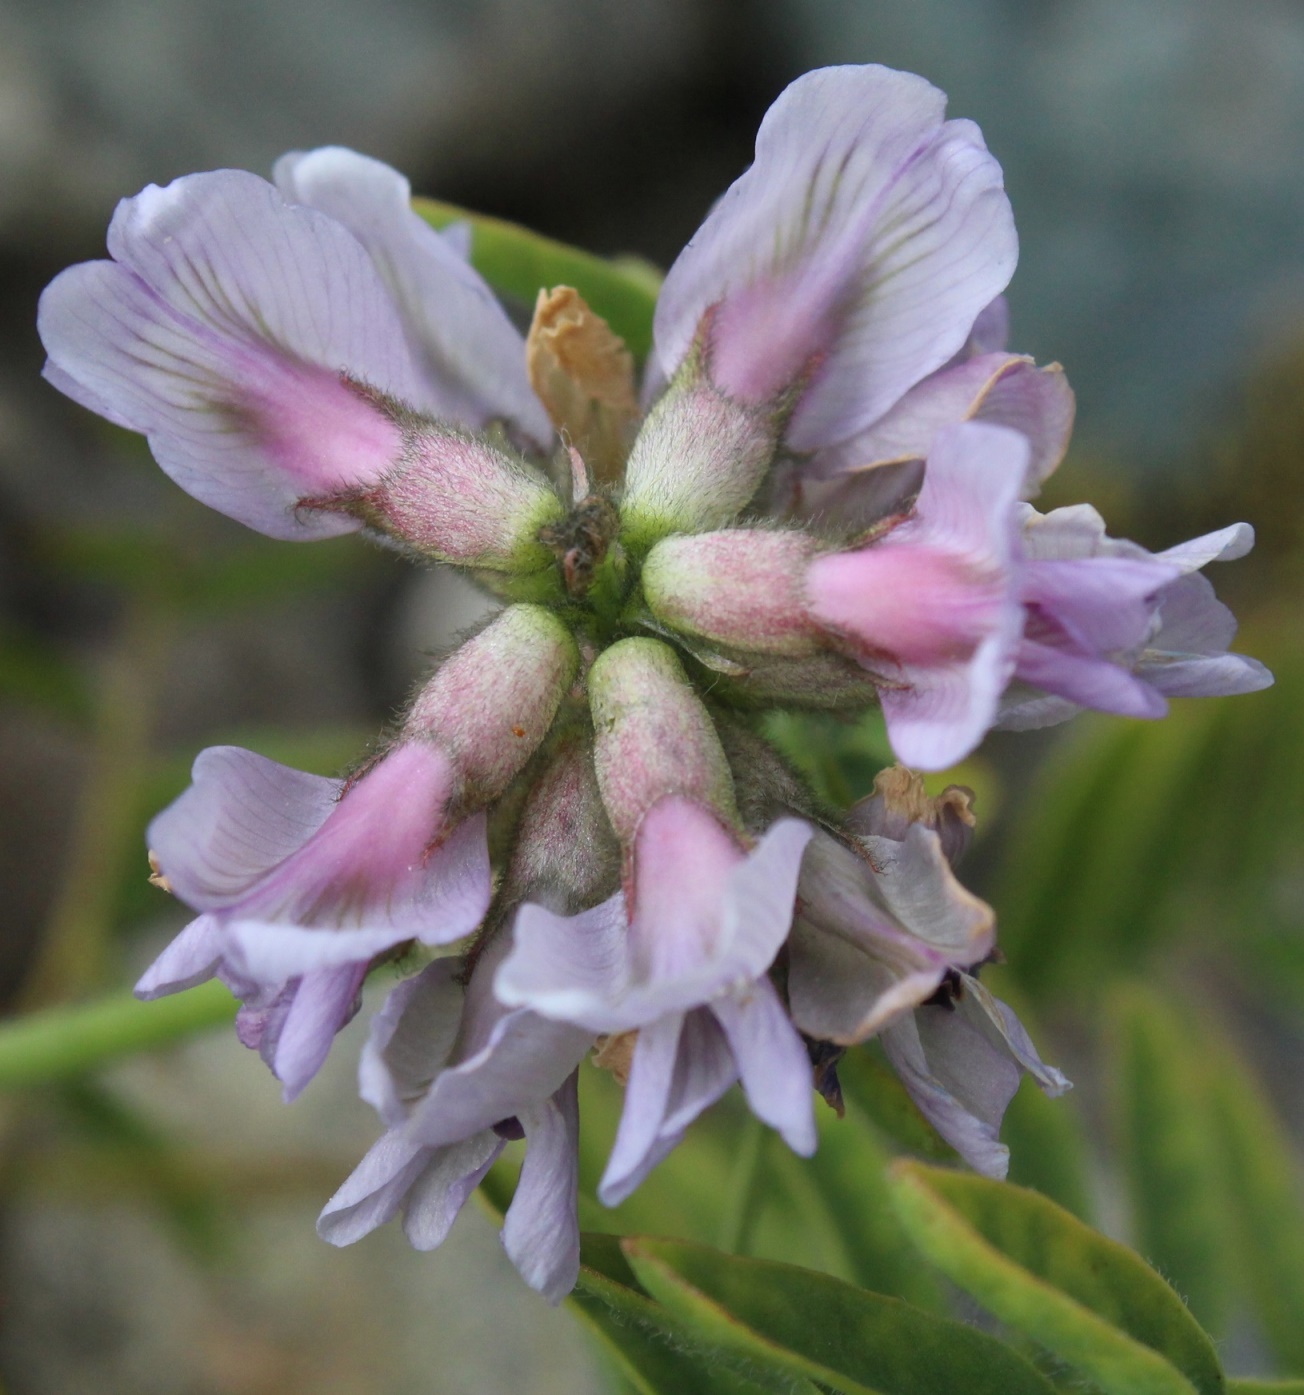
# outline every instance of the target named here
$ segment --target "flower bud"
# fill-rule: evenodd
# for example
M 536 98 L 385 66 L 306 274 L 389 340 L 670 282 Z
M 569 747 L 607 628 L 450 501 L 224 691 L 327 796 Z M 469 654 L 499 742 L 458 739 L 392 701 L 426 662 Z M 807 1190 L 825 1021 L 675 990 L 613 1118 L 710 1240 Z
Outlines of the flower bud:
M 577 733 L 564 739 L 532 786 L 518 826 L 517 839 L 503 888 L 507 902 L 532 901 L 558 913 L 570 914 L 606 899 L 618 889 L 620 881 L 620 852 L 605 811 L 595 775 L 592 740 Z
M 744 650 L 797 657 L 814 654 L 822 648 L 821 631 L 808 617 L 803 580 L 817 544 L 804 533 L 755 529 L 731 529 L 717 532 L 665 538 L 647 556 L 642 575 L 643 594 L 658 619 L 680 631 Z
M 783 414 L 771 404 L 754 405 L 730 398 L 713 385 L 700 367 L 700 355 L 694 354 L 647 416 L 628 458 L 622 514 L 626 547 L 639 550 L 674 532 L 698 532 L 726 525 L 750 502 L 774 458 Z
M 595 730 L 595 765 L 602 798 L 618 838 L 629 849 L 645 812 L 666 796 L 677 795 L 710 809 L 726 823 L 737 824 L 735 798 L 728 765 L 711 717 L 689 683 L 672 649 L 657 640 L 636 638 L 621 641 L 600 654 L 589 675 L 589 694 Z
M 543 476 L 528 463 L 484 439 L 394 409 L 404 433 L 402 451 L 393 468 L 368 489 L 336 500 L 305 500 L 308 506 L 347 511 L 416 551 L 440 561 L 495 571 L 526 572 L 546 569 L 553 557 L 537 538 L 539 529 L 562 518 L 563 505 Z
M 528 760 L 550 728 L 563 697 L 575 679 L 579 654 L 570 632 L 549 610 L 533 605 L 515 605 L 504 611 L 487 627 L 457 650 L 437 671 L 415 700 L 403 729 L 402 740 L 427 739 L 448 754 L 461 780 L 459 803 L 463 809 L 481 807 L 501 795 Z

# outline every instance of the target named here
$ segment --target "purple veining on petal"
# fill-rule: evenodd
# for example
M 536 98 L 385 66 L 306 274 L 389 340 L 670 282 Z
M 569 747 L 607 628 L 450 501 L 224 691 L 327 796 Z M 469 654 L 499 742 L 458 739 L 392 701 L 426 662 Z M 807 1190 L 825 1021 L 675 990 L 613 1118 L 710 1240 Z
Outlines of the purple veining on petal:
M 752 398 L 768 397 L 811 374 L 790 426 L 789 441 L 800 451 L 834 443 L 869 425 L 912 385 L 947 362 L 964 345 L 979 314 L 1007 284 L 1018 250 L 998 168 L 971 122 L 943 120 L 943 95 L 919 78 L 875 66 L 822 69 L 794 82 L 770 109 L 758 133 L 756 162 L 724 195 L 666 277 L 655 323 L 657 357 L 667 376 L 683 357 L 709 309 L 713 376 L 726 390 Z
M 389 290 L 403 320 L 413 359 L 424 371 L 424 395 L 411 404 L 442 418 L 479 430 L 495 419 L 508 420 L 538 449 L 547 449 L 555 434 L 546 412 L 528 384 L 524 340 L 469 259 L 469 242 L 465 251 L 430 227 L 412 208 L 410 184 L 402 175 L 378 161 L 337 146 L 284 155 L 275 165 L 274 182 L 286 197 L 319 210 L 347 228 L 366 249 Z
M 299 502 L 376 480 L 397 458 L 402 444 L 398 426 L 355 383 L 411 403 L 421 382 L 408 354 L 398 314 L 364 249 L 342 225 L 308 208 L 288 205 L 271 185 L 246 172 L 228 170 L 183 177 L 165 188 L 152 186 L 120 204 L 109 229 L 110 262 L 83 263 L 58 276 L 42 297 L 38 326 L 50 358 L 50 380 L 84 404 L 148 436 L 157 461 L 188 493 L 258 530 L 284 539 L 326 536 L 359 526 L 347 515 L 295 511 Z

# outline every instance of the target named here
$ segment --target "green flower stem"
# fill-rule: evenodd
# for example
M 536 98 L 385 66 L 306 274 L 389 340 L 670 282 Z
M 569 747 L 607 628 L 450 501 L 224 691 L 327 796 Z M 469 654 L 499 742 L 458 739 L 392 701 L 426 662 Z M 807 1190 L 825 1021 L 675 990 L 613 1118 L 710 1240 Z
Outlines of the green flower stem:
M 21 1089 L 80 1076 L 120 1058 L 165 1045 L 233 1020 L 236 1005 L 227 987 L 215 981 L 148 1004 L 122 992 L 82 1005 L 54 1007 L 24 1015 L 0 1025 L 0 1090 Z

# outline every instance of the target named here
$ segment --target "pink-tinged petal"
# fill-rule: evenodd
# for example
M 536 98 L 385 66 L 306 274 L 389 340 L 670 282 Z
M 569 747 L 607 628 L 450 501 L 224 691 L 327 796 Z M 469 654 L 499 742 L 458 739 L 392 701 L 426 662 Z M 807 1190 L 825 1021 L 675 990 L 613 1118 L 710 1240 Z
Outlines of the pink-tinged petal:
M 447 830 L 444 813 L 456 783 L 450 760 L 438 748 L 419 740 L 399 745 L 351 786 L 313 837 L 295 854 L 280 864 L 230 911 L 233 946 L 249 975 L 266 980 L 373 954 L 411 937 L 430 944 L 450 943 L 473 930 L 487 909 L 491 888 L 484 814 L 476 815 Z
M 286 198 L 319 210 L 347 228 L 369 253 L 401 314 L 413 360 L 424 369 L 424 396 L 411 404 L 433 415 L 479 429 L 498 418 L 510 422 L 536 446 L 546 450 L 555 434 L 546 412 L 528 383 L 524 340 L 490 290 L 457 245 L 431 228 L 412 208 L 409 181 L 385 164 L 337 146 L 284 155 L 275 166 L 273 180 Z
M 750 1109 L 764 1122 L 777 1130 L 791 1149 L 804 1157 L 812 1155 L 816 1147 L 811 1063 L 807 1051 L 768 978 L 759 978 L 749 985 L 714 999 L 709 1007 L 722 1026 L 738 1068 Z
M 525 1281 L 555 1306 L 573 1289 L 579 1272 L 580 1244 L 577 1213 L 579 1117 L 576 1076 L 573 1072 L 553 1097 L 519 1115 L 526 1141 L 526 1152 L 517 1188 L 505 1217 L 502 1233 L 504 1248 Z
M 403 1231 L 410 1244 L 419 1251 L 430 1251 L 442 1244 L 466 1201 L 475 1190 L 503 1150 L 504 1141 L 487 1129 L 457 1144 L 433 1150 L 421 1150 L 429 1161 L 410 1186 L 404 1207 Z
M 382 1136 L 327 1203 L 317 1222 L 317 1233 L 328 1243 L 339 1246 L 351 1244 L 390 1220 L 399 1210 L 411 1185 L 427 1162 L 428 1153 L 394 1130 Z
M 1137 718 L 1156 719 L 1167 714 L 1168 704 L 1160 693 L 1122 666 L 1107 659 L 1025 639 L 1019 646 L 1017 666 L 1018 679 L 1032 687 L 1056 695 L 1082 707 Z
M 607 1206 L 618 1206 L 680 1142 L 688 1126 L 738 1079 L 738 1069 L 719 1023 L 708 1009 L 697 1009 L 686 1014 L 668 1014 L 638 1031 L 617 1138 L 598 1190 L 599 1199 Z
M 137 982 L 134 992 L 139 999 L 150 1000 L 190 988 L 213 977 L 221 965 L 226 948 L 219 919 L 210 915 L 203 915 L 194 920 L 180 932 L 154 961 Z
M 184 177 L 161 189 L 154 185 L 120 204 L 109 229 L 110 262 L 86 263 L 63 272 L 43 294 L 38 323 L 57 387 L 75 386 L 77 400 L 148 436 L 157 461 L 182 487 L 207 504 L 273 537 L 324 537 L 359 526 L 347 515 L 297 510 L 298 501 L 354 489 L 378 479 L 397 459 L 402 445 L 401 429 L 363 388 L 411 403 L 422 382 L 409 356 L 399 316 L 366 251 L 342 225 L 311 209 L 287 204 L 272 186 L 250 174 L 230 170 Z
M 830 445 L 867 427 L 921 378 L 945 364 L 965 343 L 978 315 L 1007 284 L 1017 257 L 1016 238 L 998 167 L 971 122 L 943 122 L 944 96 L 920 78 L 875 66 L 824 69 L 797 80 L 781 95 L 760 126 L 755 164 L 727 191 L 670 271 L 659 301 L 655 325 L 656 353 L 667 375 L 683 358 L 709 309 L 712 377 L 728 392 L 754 400 L 768 398 L 815 369 L 790 424 L 789 441 L 799 451 Z
M 945 770 L 973 751 L 994 722 L 1000 697 L 1013 671 L 1021 619 L 1013 610 L 1005 628 L 982 643 L 968 663 L 939 668 L 915 668 L 906 675 L 907 687 L 883 690 L 881 704 L 893 752 L 901 762 L 923 770 Z
M 755 978 L 766 972 L 785 939 L 791 921 L 802 854 L 814 831 L 800 820 L 784 819 L 775 824 L 746 857 L 710 813 L 690 801 L 671 797 L 659 802 L 643 819 L 635 844 L 636 901 L 629 937 L 634 985 L 646 988 L 649 1001 L 662 1001 L 664 993 L 673 993 L 680 1007 L 688 1008 L 734 980 Z
M 390 991 L 382 1008 L 371 1020 L 368 1038 L 359 1060 L 359 1092 L 363 1100 L 372 1105 L 389 1128 L 398 1126 L 447 1062 L 455 1044 L 461 1021 L 464 998 L 460 960 L 441 958 Z
M 366 963 L 317 970 L 305 974 L 294 989 L 286 1010 L 273 1031 L 264 1033 L 259 1044 L 260 1052 L 282 1084 L 285 1102 L 292 1102 L 302 1091 L 325 1061 L 335 1036 L 355 1015 L 361 1003 L 361 990 L 366 971 Z
M 898 545 L 875 545 L 853 552 L 828 554 L 815 560 L 808 571 L 807 589 L 811 614 L 868 665 L 876 660 L 903 665 L 935 665 L 970 658 L 982 638 L 1001 624 L 1009 590 L 1007 578 L 996 568 L 946 549 L 902 543 Z
M 967 655 L 944 656 L 934 663 L 909 663 L 882 671 L 892 685 L 883 689 L 881 701 L 894 751 L 901 762 L 924 769 L 943 769 L 970 753 L 993 722 L 999 698 L 1012 673 L 1023 616 L 1014 587 L 1016 572 L 1016 504 L 1027 467 L 1029 447 L 1022 437 L 1006 428 L 973 422 L 951 427 L 940 433 L 930 454 L 914 517 L 894 530 L 879 546 L 882 551 L 907 545 L 951 553 L 984 582 L 989 605 L 968 609 L 969 620 L 985 619 L 986 630 Z M 1004 587 L 1001 604 L 993 604 L 997 586 Z
M 780 820 L 747 856 L 711 814 L 687 800 L 669 796 L 645 815 L 634 847 L 638 905 L 627 930 L 621 896 L 575 918 L 558 917 L 536 906 L 523 907 L 517 918 L 514 950 L 497 974 L 496 991 L 501 1001 L 527 1006 L 551 1018 L 581 1023 L 595 1032 L 623 1031 L 643 1026 L 666 1014 L 687 1011 L 736 983 L 764 975 L 785 940 L 791 921 L 802 852 L 813 831 L 799 820 Z
M 200 910 L 215 910 L 237 903 L 257 881 L 305 844 L 332 813 L 342 782 L 302 773 L 243 749 L 229 746 L 205 749 L 193 763 L 191 787 L 150 823 L 146 840 L 176 896 Z
M 1038 369 L 1030 358 L 1000 353 L 982 355 L 940 370 L 917 385 L 867 430 L 816 457 L 812 467 L 825 477 L 880 467 L 887 463 L 926 457 L 939 430 L 962 421 L 979 421 L 1016 430 L 1028 440 L 1031 452 L 1022 492 L 1031 495 L 1059 464 L 1067 448 L 1075 415 L 1075 397 L 1059 365 Z

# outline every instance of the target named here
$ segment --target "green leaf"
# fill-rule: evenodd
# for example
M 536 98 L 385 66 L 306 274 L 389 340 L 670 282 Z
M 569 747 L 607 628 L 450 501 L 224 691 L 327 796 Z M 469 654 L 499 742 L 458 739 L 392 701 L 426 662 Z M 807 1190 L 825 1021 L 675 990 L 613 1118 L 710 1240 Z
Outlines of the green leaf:
M 590 1330 L 624 1379 L 643 1395 L 753 1395 L 758 1391 L 775 1391 L 785 1395 L 815 1395 L 810 1386 L 751 1361 L 740 1362 L 737 1356 L 719 1351 L 717 1344 L 701 1341 L 693 1325 L 654 1302 L 640 1286 L 623 1253 L 617 1236 L 589 1233 L 581 1237 L 581 1276 L 568 1304 Z
M 895 1201 L 907 1230 L 928 1259 L 1005 1322 L 1082 1371 L 1113 1395 L 1220 1395 L 1225 1385 L 1214 1347 L 1172 1289 L 1132 1251 L 1094 1231 L 1042 1196 L 1016 1186 L 904 1161 L 893 1168 Z
M 823 1107 L 818 1115 L 819 1143 L 815 1156 L 804 1160 L 782 1150 L 787 1169 L 806 1180 L 846 1258 L 838 1271 L 862 1288 L 905 1299 L 918 1307 L 933 1309 L 941 1305 L 936 1277 L 920 1263 L 891 1204 L 887 1181 L 889 1154 L 853 1100 L 847 1101 L 843 1119 Z M 791 1253 L 768 1252 L 771 1258 L 791 1259 Z
M 158 1047 L 233 1020 L 237 1006 L 225 985 L 214 981 L 153 1002 L 142 1002 L 127 994 L 117 994 L 84 1005 L 54 1007 L 9 1020 L 0 1026 L 0 1090 L 25 1088 L 77 1077 L 126 1055 Z
M 1279 1363 L 1289 1370 L 1304 1371 L 1304 1215 L 1298 1166 L 1291 1143 L 1256 1078 L 1224 1041 L 1202 1042 L 1201 1061 L 1207 1074 L 1214 1124 L 1212 1136 L 1221 1141 L 1226 1157 L 1227 1205 L 1236 1226 L 1246 1284 L 1266 1337 Z
M 1211 1145 L 1216 1133 L 1205 1084 L 1207 1069 L 1206 1035 L 1192 1013 L 1177 1013 L 1162 997 L 1141 985 L 1127 985 L 1116 990 L 1107 1016 L 1118 1051 L 1114 1079 L 1125 1173 L 1131 1194 L 1134 1242 L 1138 1250 L 1169 1279 L 1207 1331 L 1224 1333 L 1232 1289 L 1227 1280 L 1236 1260 L 1221 1149 Z
M 1052 1388 L 1030 1364 L 997 1340 L 970 1327 L 917 1310 L 898 1299 L 873 1294 L 826 1275 L 781 1263 L 732 1257 L 692 1243 L 632 1237 L 621 1244 L 637 1277 L 651 1294 L 700 1333 L 703 1339 L 850 1395 L 1040 1395 L 1050 1395 Z
M 1227 1383 L 1227 1395 L 1304 1395 L 1304 1380 L 1267 1380 L 1244 1378 L 1230 1378 Z
M 653 315 L 662 277 L 655 268 L 636 258 L 605 259 L 538 234 L 512 223 L 431 199 L 414 198 L 413 209 L 437 229 L 456 223 L 471 227 L 471 259 L 474 266 L 496 290 L 532 308 L 539 290 L 564 285 L 573 286 L 624 341 L 637 359 L 645 358 L 651 348 Z

